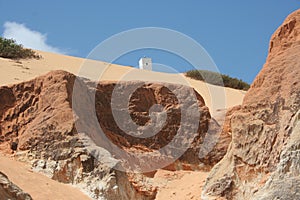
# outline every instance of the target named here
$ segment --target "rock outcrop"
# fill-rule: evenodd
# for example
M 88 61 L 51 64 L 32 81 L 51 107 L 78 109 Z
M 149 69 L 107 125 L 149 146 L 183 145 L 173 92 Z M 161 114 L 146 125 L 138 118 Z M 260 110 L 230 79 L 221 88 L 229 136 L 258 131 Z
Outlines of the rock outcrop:
M 300 9 L 287 17 L 283 24 L 274 34 L 271 39 L 269 53 L 266 63 L 244 98 L 243 104 L 240 109 L 234 112 L 230 122 L 230 127 L 232 134 L 232 140 L 228 152 L 224 157 L 212 170 L 206 182 L 202 195 L 203 199 L 288 199 L 299 199 L 300 193 L 299 175 L 300 173 L 299 135 L 300 85 Z
M 140 181 L 151 174 L 155 173 L 155 169 L 162 167 L 173 170 L 180 169 L 197 169 L 200 163 L 209 164 L 211 161 L 209 157 L 199 158 L 199 152 L 210 123 L 212 119 L 202 97 L 192 89 L 186 86 L 168 84 L 137 82 L 104 82 L 96 83 L 63 71 L 54 71 L 36 79 L 18 84 L 0 87 L 0 151 L 13 154 L 20 159 L 32 163 L 33 169 L 44 173 L 54 180 L 79 186 L 94 199 L 154 199 L 158 189 Z M 216 162 L 221 159 L 225 152 L 218 156 L 210 158 Z M 132 128 L 131 120 L 137 125 L 139 129 Z M 128 109 L 129 117 L 120 112 Z M 126 94 L 134 88 L 132 95 Z M 227 150 L 222 144 L 222 152 Z M 124 95 L 129 97 L 127 104 Z M 120 87 L 115 94 L 114 93 L 116 87 Z M 116 122 L 118 118 L 122 123 Z M 219 128 L 218 124 L 213 125 Z M 115 102 L 115 107 L 111 105 Z
M 241 107 L 242 106 L 237 106 L 230 108 L 221 112 L 219 117 L 215 115 L 216 119 L 212 118 L 211 120 L 210 127 L 210 132 L 209 136 L 205 137 L 205 144 L 204 148 L 211 147 L 206 150 L 205 156 L 201 157 L 201 161 L 207 165 L 208 166 L 212 167 L 218 163 L 225 155 L 226 153 L 232 138 L 231 136 L 232 132 L 231 127 L 231 119 L 233 116 L 234 112 L 238 111 Z M 209 171 L 212 168 L 208 168 Z M 225 117 L 223 116 L 225 113 Z
M 138 172 L 149 172 L 173 164 L 175 160 L 179 160 L 174 168 L 189 168 L 196 167 L 200 162 L 198 154 L 203 138 L 208 129 L 209 124 L 211 117 L 202 97 L 192 89 L 185 86 L 163 83 L 145 83 L 139 82 L 120 82 L 122 83 L 104 82 L 98 84 L 95 91 L 91 89 L 86 89 L 94 93 L 87 92 L 84 94 L 81 92 L 87 90 L 79 83 L 75 83 L 76 92 L 73 96 L 73 110 L 78 114 L 79 118 L 76 123 L 76 127 L 79 132 L 83 132 L 90 136 L 98 146 L 104 147 L 114 154 L 117 159 L 125 161 L 121 166 L 126 170 Z M 93 108 L 97 116 L 93 118 L 89 113 L 93 113 Z M 90 100 L 95 94 L 95 102 Z
M 14 200 L 32 200 L 32 197 L 28 194 L 24 192 L 17 186 L 9 180 L 7 176 L 1 172 L 0 173 L 0 199 L 7 200 L 5 199 Z

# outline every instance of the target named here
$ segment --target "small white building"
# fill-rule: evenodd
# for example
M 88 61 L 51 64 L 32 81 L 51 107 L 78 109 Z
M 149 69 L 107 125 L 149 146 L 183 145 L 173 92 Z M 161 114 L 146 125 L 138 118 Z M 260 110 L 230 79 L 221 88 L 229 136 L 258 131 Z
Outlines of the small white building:
M 152 71 L 152 59 L 147 57 L 144 57 L 140 59 L 139 62 L 139 68 L 142 69 Z

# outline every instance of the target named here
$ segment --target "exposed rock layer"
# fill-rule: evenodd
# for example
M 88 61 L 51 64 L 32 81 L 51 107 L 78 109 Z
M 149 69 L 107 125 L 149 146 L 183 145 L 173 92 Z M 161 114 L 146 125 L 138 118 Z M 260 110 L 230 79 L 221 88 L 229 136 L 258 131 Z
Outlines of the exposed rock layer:
M 167 84 L 135 82 L 125 82 L 118 84 L 125 88 L 119 92 L 119 96 L 124 95 L 128 88 L 139 86 L 130 97 L 128 107 L 130 118 L 121 118 L 124 124 L 128 124 L 131 119 L 139 126 L 154 124 L 153 131 L 157 128 L 153 122 L 158 122 L 165 118 L 165 123 L 156 135 L 143 139 L 131 136 L 125 132 L 116 124 L 110 100 L 117 83 L 109 82 L 97 84 L 84 79 L 78 79 L 72 74 L 62 71 L 55 71 L 33 80 L 10 86 L 0 87 L 0 148 L 6 152 L 15 152 L 16 157 L 31 162 L 35 170 L 41 171 L 53 179 L 61 182 L 74 184 L 84 189 L 93 199 L 154 199 L 158 189 L 151 186 L 137 181 L 143 174 L 134 174 L 116 170 L 127 168 L 126 163 L 134 163 L 133 167 L 146 163 L 150 172 L 158 165 L 151 165 L 153 160 L 158 160 L 159 167 L 164 166 L 171 169 L 191 169 L 198 166 L 202 162 L 208 165 L 221 159 L 225 152 L 215 157 L 200 159 L 198 155 L 204 137 L 208 129 L 211 118 L 208 110 L 201 96 L 189 87 L 171 84 Z M 176 141 L 173 146 L 163 152 L 159 150 L 166 146 L 172 139 Z M 112 151 L 113 147 L 132 154 L 125 156 Z M 181 148 L 185 149 L 180 156 L 171 154 Z M 172 91 L 176 92 L 186 103 L 182 103 Z M 184 111 L 192 108 L 194 111 L 183 115 Z M 198 127 L 194 132 L 189 132 L 193 126 Z M 129 156 L 140 152 L 140 157 Z M 166 156 L 165 160 L 160 160 L 164 152 Z M 186 122 L 181 124 L 182 114 Z M 120 115 L 120 108 L 114 110 Z M 222 152 L 227 150 L 222 144 Z M 74 98 L 74 85 L 77 90 Z M 155 104 L 162 105 L 155 108 Z M 95 118 L 90 116 L 95 113 Z M 163 109 L 164 113 L 160 114 Z
M 224 158 L 213 168 L 207 180 L 203 193 L 203 198 L 219 198 L 223 197 L 227 199 L 299 199 L 300 192 L 299 177 L 300 167 L 299 144 L 299 120 L 300 98 L 300 61 L 299 57 L 300 51 L 300 9 L 289 16 L 271 38 L 269 53 L 266 63 L 247 93 L 241 108 L 232 115 L 230 126 L 232 133 L 232 141 L 228 151 Z

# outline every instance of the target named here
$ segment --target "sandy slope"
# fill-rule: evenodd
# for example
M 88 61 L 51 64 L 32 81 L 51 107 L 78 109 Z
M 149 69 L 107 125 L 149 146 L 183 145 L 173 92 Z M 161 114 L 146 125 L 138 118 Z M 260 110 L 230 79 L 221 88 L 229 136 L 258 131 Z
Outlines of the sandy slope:
M 33 199 L 40 200 L 86 200 L 91 199 L 85 195 L 76 188 L 69 185 L 60 183 L 49 178 L 41 174 L 31 171 L 29 166 L 25 164 L 12 159 L 5 156 L 0 155 L 0 171 L 7 175 L 9 179 L 23 190 L 31 195 Z
M 42 200 L 86 200 L 91 199 L 75 188 L 69 185 L 60 183 L 49 178 L 41 174 L 32 171 L 29 165 L 15 160 L 14 159 L 0 154 L 0 171 L 6 174 L 12 182 L 19 186 L 23 190 L 31 195 L 33 199 Z M 159 188 L 156 200 L 163 200 L 167 199 L 178 200 L 200 199 L 202 187 L 209 172 L 193 171 L 176 171 L 158 170 L 153 179 L 153 184 Z
M 192 199 L 195 200 L 199 200 L 201 196 L 202 188 L 205 182 L 208 172 L 194 171 L 174 171 L 158 170 L 154 177 L 154 181 L 157 186 L 159 186 L 158 193 L 155 200 L 164 200 L 168 199 L 177 200 L 188 200 Z
M 7 59 L 0 58 L 0 85 L 5 85 L 31 79 L 35 77 L 46 73 L 52 70 L 56 70 L 61 69 L 78 75 L 80 70 L 80 75 L 89 77 L 95 80 L 99 80 L 99 76 L 95 72 L 102 75 L 100 80 L 143 80 L 148 81 L 176 83 L 193 86 L 203 97 L 210 110 L 213 115 L 217 110 L 231 107 L 235 105 L 241 104 L 245 93 L 244 91 L 210 85 L 203 82 L 190 79 L 181 74 L 171 74 L 147 71 L 119 65 L 110 64 L 98 61 L 87 60 L 85 59 L 51 53 L 43 52 L 38 51 L 40 55 L 42 55 L 43 59 L 37 60 L 32 59 L 28 60 L 15 61 Z

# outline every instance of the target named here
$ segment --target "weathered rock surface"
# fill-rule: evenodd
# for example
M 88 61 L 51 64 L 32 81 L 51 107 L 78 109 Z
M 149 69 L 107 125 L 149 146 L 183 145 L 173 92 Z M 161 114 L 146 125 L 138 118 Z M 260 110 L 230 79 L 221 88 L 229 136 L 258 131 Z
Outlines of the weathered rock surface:
M 0 199 L 3 200 L 32 200 L 32 197 L 28 194 L 22 191 L 22 189 L 21 189 L 10 181 L 6 175 L 1 172 L 0 173 Z
M 97 87 L 93 94 L 85 95 L 78 91 L 84 91 L 81 85 L 76 87 L 76 93 L 73 97 L 73 108 L 79 116 L 76 127 L 79 131 L 87 133 L 98 145 L 103 147 L 114 153 L 117 158 L 126 161 L 124 168 L 130 169 L 133 171 L 149 172 L 158 168 L 165 167 L 177 160 L 172 158 L 177 157 L 182 165 L 192 165 L 197 166 L 200 162 L 198 154 L 203 137 L 208 129 L 209 122 L 211 117 L 202 97 L 192 89 L 185 86 L 169 84 L 135 82 L 107 83 L 103 82 L 97 85 Z M 94 105 L 96 103 L 96 115 L 98 117 L 93 119 L 89 113 L 93 113 Z M 96 100 L 94 104 L 90 99 L 95 94 Z M 128 109 L 128 115 L 126 115 L 126 109 Z M 178 165 L 174 168 L 181 168 Z
M 234 113 L 231 119 L 230 126 L 232 133 L 232 141 L 228 151 L 224 157 L 212 170 L 206 182 L 203 192 L 203 199 L 210 199 L 224 198 L 229 199 L 299 199 L 300 194 L 299 175 L 300 170 L 299 137 L 300 81 L 300 9 L 287 17 L 283 24 L 273 35 L 270 44 L 269 54 L 266 63 L 249 90 L 245 96 L 243 104 L 239 110 Z
M 205 142 L 204 140 L 205 145 L 203 149 L 207 152 L 206 153 L 205 156 L 201 158 L 201 161 L 207 165 L 208 166 L 212 167 L 224 157 L 226 153 L 232 138 L 231 137 L 232 132 L 231 127 L 231 119 L 234 113 L 234 112 L 238 111 L 241 107 L 242 106 L 236 106 L 220 112 L 220 116 L 215 116 L 216 119 L 211 119 L 210 127 L 209 130 L 210 134 L 209 135 L 205 137 Z M 209 171 L 212 168 L 208 168 Z M 204 148 L 208 148 L 207 150 Z
M 10 86 L 0 87 L 0 151 L 13 153 L 21 159 L 32 163 L 33 169 L 44 173 L 53 179 L 65 183 L 70 183 L 78 186 L 95 199 L 154 199 L 158 189 L 140 181 L 145 175 L 130 173 L 121 170 L 128 169 L 133 171 L 155 173 L 156 167 L 164 167 L 172 169 L 193 169 L 198 167 L 201 162 L 208 164 L 209 156 L 201 160 L 198 155 L 205 135 L 212 119 L 202 97 L 189 87 L 179 85 L 137 82 L 125 82 L 118 84 L 122 89 L 117 94 L 116 103 L 117 107 L 111 108 L 111 101 L 114 89 L 118 85 L 112 82 L 95 83 L 85 79 L 78 79 L 72 74 L 62 71 L 55 71 L 33 80 Z M 150 125 L 149 133 L 156 132 L 152 137 L 139 138 L 134 134 L 142 132 L 145 125 Z M 123 101 L 122 95 L 137 86 L 124 108 L 118 107 Z M 122 129 L 131 126 L 130 119 L 141 127 L 131 135 Z M 122 117 L 123 113 L 119 111 L 127 108 L 130 117 Z M 123 127 L 116 123 L 114 112 L 122 121 Z M 221 159 L 222 155 L 210 158 L 215 162 Z M 163 149 L 169 145 L 170 141 L 175 141 L 169 148 Z M 74 84 L 77 92 L 74 98 Z M 185 113 L 186 109 L 193 111 Z M 222 149 L 226 150 L 223 144 Z

